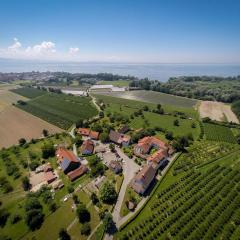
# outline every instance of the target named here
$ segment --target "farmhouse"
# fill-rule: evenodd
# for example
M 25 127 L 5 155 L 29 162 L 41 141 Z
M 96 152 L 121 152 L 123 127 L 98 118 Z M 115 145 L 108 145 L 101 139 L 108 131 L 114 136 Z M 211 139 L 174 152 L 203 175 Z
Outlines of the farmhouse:
M 109 136 L 110 141 L 111 141 L 116 144 L 120 146 L 128 146 L 130 143 L 131 137 L 127 135 L 123 134 L 120 133 L 115 131 L 111 130 Z
M 151 164 L 146 164 L 141 171 L 139 171 L 135 177 L 133 179 L 130 186 L 134 189 L 134 191 L 138 193 L 139 194 L 143 195 L 146 191 L 150 185 L 154 178 L 156 173 L 156 168 L 155 170 Z
M 72 171 L 67 174 L 70 180 L 73 181 L 78 178 L 84 174 L 88 171 L 88 169 L 85 165 L 81 164 L 82 165 L 78 168 Z
M 98 140 L 99 138 L 99 132 L 93 131 L 87 128 L 80 128 L 79 127 L 78 132 L 80 135 L 89 137 L 94 140 Z
M 80 149 L 82 154 L 84 155 L 88 155 L 93 153 L 94 149 L 94 145 L 93 141 L 92 141 L 88 139 L 89 140 L 84 141 Z
M 147 136 L 139 140 L 138 144 L 134 147 L 134 151 L 135 155 L 145 159 L 147 156 L 145 155 L 149 154 L 149 153 L 152 148 L 159 149 L 163 149 L 168 150 L 168 147 L 166 143 L 159 139 L 155 137 L 151 136 Z
M 151 155 L 152 156 L 147 157 L 147 160 L 148 164 L 152 164 L 152 165 L 155 169 L 164 168 L 168 163 L 167 157 L 168 155 L 166 150 L 165 149 L 161 149 L 157 151 Z
M 69 172 L 74 170 L 80 166 L 80 162 L 78 158 L 75 156 L 73 152 L 66 149 L 62 147 L 59 147 L 56 152 L 56 156 L 58 160 L 58 162 L 60 166 L 64 172 L 65 174 L 69 173 Z

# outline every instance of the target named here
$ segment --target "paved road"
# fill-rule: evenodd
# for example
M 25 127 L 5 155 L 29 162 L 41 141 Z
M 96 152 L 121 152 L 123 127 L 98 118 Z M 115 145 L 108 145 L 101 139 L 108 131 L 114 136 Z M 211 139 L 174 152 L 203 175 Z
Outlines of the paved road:
M 121 149 L 117 148 L 116 149 L 116 150 L 119 155 L 125 162 L 123 165 L 123 169 L 124 179 L 119 193 L 117 201 L 114 208 L 113 213 L 112 212 L 114 222 L 118 225 L 118 222 L 121 220 L 120 211 L 122 203 L 123 203 L 124 197 L 127 187 L 135 175 L 138 170 L 139 170 L 140 166 L 135 163 L 133 159 L 128 158 L 122 151 Z

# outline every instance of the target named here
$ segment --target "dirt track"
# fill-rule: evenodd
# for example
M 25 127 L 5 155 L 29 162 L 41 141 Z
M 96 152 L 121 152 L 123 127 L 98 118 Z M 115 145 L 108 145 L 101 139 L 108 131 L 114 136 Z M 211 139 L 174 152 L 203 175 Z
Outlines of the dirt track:
M 42 135 L 42 130 L 47 129 L 50 134 L 58 132 L 62 132 L 63 130 L 34 116 L 17 108 L 13 106 L 7 106 L 4 110 L 0 112 L 0 148 L 4 147 L 8 147 L 14 144 L 18 144 L 18 140 L 22 137 L 30 141 L 32 138 L 40 138 Z
M 201 118 L 208 117 L 213 120 L 221 121 L 225 121 L 239 123 L 239 121 L 235 114 L 232 111 L 230 106 L 220 102 L 204 101 L 203 100 L 200 104 L 199 109 L 200 116 L 203 117 Z

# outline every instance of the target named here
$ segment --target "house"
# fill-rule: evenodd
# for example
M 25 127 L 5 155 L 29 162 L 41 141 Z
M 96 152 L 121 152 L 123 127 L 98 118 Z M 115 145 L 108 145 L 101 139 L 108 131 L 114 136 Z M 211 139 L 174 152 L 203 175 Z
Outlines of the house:
M 164 168 L 167 164 L 168 163 L 167 156 L 168 156 L 167 151 L 166 149 L 161 149 L 157 151 L 148 157 L 147 156 L 147 160 L 148 164 L 152 164 L 152 165 L 155 169 Z
M 56 152 L 56 156 L 58 160 L 58 162 L 60 166 L 66 175 L 69 172 L 74 170 L 80 166 L 80 162 L 76 155 L 73 152 L 66 149 L 62 147 L 59 147 Z
M 147 156 L 145 155 L 149 154 L 152 148 L 159 149 L 163 149 L 167 150 L 168 148 L 167 144 L 161 140 L 155 137 L 151 136 L 147 136 L 139 140 L 137 145 L 135 145 L 134 149 L 134 153 L 135 155 L 145 159 Z
M 52 183 L 56 178 L 57 180 L 57 176 L 51 171 L 46 172 L 44 174 L 45 180 L 48 184 Z
M 78 132 L 80 135 L 89 137 L 94 140 L 98 140 L 99 138 L 100 133 L 99 132 L 93 131 L 87 128 L 78 128 Z
M 92 141 L 88 139 L 89 140 L 84 141 L 80 149 L 82 154 L 87 155 L 92 154 L 94 150 L 94 145 L 93 141 Z
M 135 177 L 133 179 L 130 186 L 132 187 L 134 191 L 141 195 L 143 195 L 146 191 L 152 182 L 155 177 L 156 173 L 156 168 L 155 170 L 151 164 L 146 164 L 143 168 L 143 169 L 139 171 Z
M 70 180 L 73 181 L 78 178 L 84 174 L 88 171 L 88 169 L 85 165 L 81 164 L 82 165 L 78 168 L 72 171 L 67 174 Z
M 109 136 L 110 141 L 111 141 L 116 144 L 122 146 L 128 146 L 130 143 L 131 137 L 127 135 L 123 134 L 120 133 L 115 131 L 111 130 Z
M 122 167 L 121 165 L 118 161 L 114 161 L 112 160 L 109 165 L 109 167 L 113 172 L 117 174 L 121 172 L 122 172 Z
M 126 133 L 131 129 L 126 125 L 122 127 L 118 130 L 119 133 L 124 134 Z

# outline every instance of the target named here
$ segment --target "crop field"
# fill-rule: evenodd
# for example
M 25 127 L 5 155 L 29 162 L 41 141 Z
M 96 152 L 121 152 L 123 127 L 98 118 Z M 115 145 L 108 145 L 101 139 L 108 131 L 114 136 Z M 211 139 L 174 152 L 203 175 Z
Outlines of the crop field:
M 62 129 L 61 129 L 26 112 L 13 106 L 10 106 L 0 113 L 0 148 L 4 147 L 8 147 L 14 144 L 18 144 L 18 140 L 21 138 L 24 138 L 29 141 L 33 138 L 41 138 L 43 129 L 48 130 L 49 134 L 53 134 L 58 132 L 62 132 Z
M 210 162 L 217 160 L 232 153 L 240 150 L 240 146 L 237 144 L 233 144 L 224 142 L 202 141 L 197 141 L 192 145 L 188 148 L 188 152 L 182 154 L 173 168 L 174 172 L 174 174 L 191 169 L 193 167 L 209 163 Z
M 140 91 L 136 91 L 116 92 L 104 93 L 104 95 L 105 95 L 122 98 L 130 100 L 134 100 L 152 103 L 158 104 L 159 103 L 163 105 L 167 105 L 176 107 L 185 108 L 192 108 L 197 104 L 198 100 L 191 99 L 172 95 L 158 92 L 139 90 Z
M 81 119 L 87 119 L 92 117 L 96 115 L 97 111 L 91 102 L 91 98 L 85 97 L 80 97 L 70 96 L 63 94 L 56 94 L 50 93 L 52 94 L 47 94 L 39 97 L 35 99 L 28 101 L 26 105 L 18 105 L 18 107 L 38 117 L 63 129 L 67 129 L 74 123 Z
M 11 91 L 15 93 L 30 99 L 34 98 L 47 94 L 47 93 L 48 92 L 44 91 L 38 89 L 27 87 L 22 88 L 12 89 Z
M 193 119 L 195 115 L 194 110 L 190 111 L 184 111 L 183 113 L 187 115 L 186 120 L 179 117 L 174 116 L 175 111 L 171 112 L 171 115 L 162 115 L 151 112 L 144 112 L 144 120 L 142 116 L 134 117 L 134 119 L 130 119 L 130 126 L 134 129 L 144 128 L 149 127 L 160 127 L 168 131 L 172 131 L 175 136 L 177 136 L 192 133 L 195 139 L 197 139 L 200 133 L 200 128 L 197 121 Z M 132 100 L 128 100 L 120 98 L 106 96 L 100 95 L 94 95 L 99 99 L 100 99 L 105 103 L 106 107 L 106 113 L 117 113 L 125 115 L 129 117 L 136 111 L 143 108 L 144 106 L 148 106 L 150 110 L 156 109 L 156 104 L 149 103 Z M 177 119 L 179 120 L 179 126 L 174 126 L 173 122 Z M 163 105 L 163 109 L 170 112 L 172 109 Z M 196 123 L 196 127 L 192 128 L 191 126 L 193 122 Z M 192 117 L 189 119 L 190 115 Z
M 0 112 L 4 110 L 5 108 L 10 106 L 14 103 L 17 103 L 18 100 L 22 100 L 25 101 L 28 99 L 24 97 L 9 91 L 8 90 L 4 88 L 0 88 Z
M 193 240 L 212 239 L 224 239 L 235 240 L 239 239 L 240 229 L 239 231 L 240 215 L 239 207 L 240 203 L 240 172 L 229 167 L 223 166 L 215 165 L 206 171 L 190 171 L 185 174 L 176 182 L 170 185 L 164 189 L 160 188 L 160 184 L 155 194 L 142 211 L 132 222 L 119 232 L 116 239 L 142 239 L 146 240 L 165 239 L 189 239 Z
M 229 128 L 222 126 L 206 123 L 204 123 L 204 130 L 206 137 L 207 140 L 220 141 L 232 143 L 236 143 L 236 139 L 233 134 L 233 132 Z

